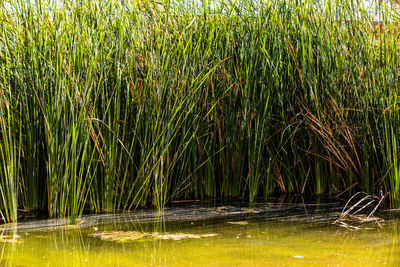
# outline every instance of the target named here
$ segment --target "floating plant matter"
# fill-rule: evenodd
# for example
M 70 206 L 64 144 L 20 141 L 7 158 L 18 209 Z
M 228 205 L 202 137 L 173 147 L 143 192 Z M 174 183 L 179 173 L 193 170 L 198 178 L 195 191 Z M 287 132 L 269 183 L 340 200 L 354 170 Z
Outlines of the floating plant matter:
M 230 221 L 226 223 L 229 223 L 227 224 L 238 225 L 246 225 L 250 224 L 246 221 Z
M 102 240 L 120 242 L 151 240 L 172 240 L 176 241 L 184 239 L 197 239 L 209 237 L 214 237 L 218 234 L 198 234 L 200 235 L 195 234 L 175 233 L 160 233 L 158 232 L 150 233 L 134 231 L 107 231 L 91 234 L 91 236 L 97 237 Z

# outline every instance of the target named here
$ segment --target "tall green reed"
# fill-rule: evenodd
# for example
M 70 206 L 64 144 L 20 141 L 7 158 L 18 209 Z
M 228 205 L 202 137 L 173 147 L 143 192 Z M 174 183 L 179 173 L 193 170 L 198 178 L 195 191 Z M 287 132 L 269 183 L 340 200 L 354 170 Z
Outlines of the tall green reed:
M 376 29 L 374 21 L 363 9 L 349 1 L 328 1 L 317 3 L 310 1 L 154 1 L 15 1 L 1 5 L 2 32 L 0 36 L 1 89 L 1 209 L 4 221 L 16 220 L 18 206 L 31 210 L 45 209 L 50 216 L 69 216 L 74 223 L 85 209 L 97 212 L 106 212 L 152 205 L 162 209 L 170 200 L 194 198 L 244 198 L 252 202 L 276 192 L 311 194 L 334 194 L 359 190 L 376 193 L 383 189 L 391 194 L 393 205 L 397 207 L 399 198 L 398 151 L 398 98 L 399 42 L 397 20 L 387 6 L 377 7 L 384 20 L 384 29 Z

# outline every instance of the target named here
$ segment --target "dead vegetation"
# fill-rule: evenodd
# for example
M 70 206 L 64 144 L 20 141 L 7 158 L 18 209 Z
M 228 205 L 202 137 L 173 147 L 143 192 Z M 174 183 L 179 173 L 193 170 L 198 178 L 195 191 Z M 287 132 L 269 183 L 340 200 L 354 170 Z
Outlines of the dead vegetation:
M 104 232 L 100 232 L 91 234 L 91 236 L 99 238 L 102 240 L 106 241 L 123 242 L 140 241 L 163 240 L 170 240 L 177 241 L 185 239 L 197 239 L 209 237 L 214 237 L 218 235 L 213 233 L 209 234 L 196 234 L 174 233 L 160 233 L 158 232 L 150 233 L 134 231 L 106 231 Z

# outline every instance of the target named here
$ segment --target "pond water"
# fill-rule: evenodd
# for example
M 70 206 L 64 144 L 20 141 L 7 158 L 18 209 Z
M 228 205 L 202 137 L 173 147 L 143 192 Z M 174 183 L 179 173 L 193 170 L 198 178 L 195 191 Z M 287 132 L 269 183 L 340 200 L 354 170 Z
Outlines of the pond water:
M 158 211 L 146 210 L 120 214 L 92 215 L 83 216 L 78 227 L 66 225 L 64 220 L 27 220 L 16 225 L 3 225 L 0 243 L 0 266 L 272 266 L 296 265 L 301 266 L 339 265 L 344 266 L 400 266 L 400 221 L 393 216 L 397 213 L 380 212 L 379 216 L 386 219 L 361 224 L 351 220 L 333 224 L 338 217 L 342 204 L 338 202 L 318 203 L 314 201 L 302 201 L 298 203 L 287 204 L 275 202 L 256 204 L 251 206 L 239 203 L 228 204 L 200 203 L 181 204 L 166 208 L 162 215 Z

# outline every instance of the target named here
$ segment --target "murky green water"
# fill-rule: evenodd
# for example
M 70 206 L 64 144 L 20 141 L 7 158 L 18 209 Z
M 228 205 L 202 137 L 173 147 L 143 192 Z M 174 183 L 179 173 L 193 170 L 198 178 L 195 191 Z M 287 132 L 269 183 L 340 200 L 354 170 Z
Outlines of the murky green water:
M 79 227 L 64 226 L 64 220 L 42 220 L 21 222 L 16 226 L 3 226 L 3 237 L 0 246 L 0 266 L 7 266 L 280 266 L 289 265 L 318 266 L 322 265 L 339 266 L 400 266 L 400 228 L 398 219 L 388 218 L 379 225 L 375 222 L 353 225 L 351 221 L 341 226 L 332 223 L 337 217 L 339 203 L 321 204 L 260 204 L 249 207 L 239 205 L 223 206 L 198 205 L 194 204 L 168 208 L 164 212 L 162 224 L 157 211 L 139 211 L 134 213 L 114 214 L 95 216 L 84 216 Z M 117 240 L 119 234 L 147 233 L 147 237 L 131 241 L 101 240 L 103 233 L 114 234 Z M 208 235 L 200 238 L 196 235 Z M 156 239 L 154 232 L 159 233 Z

